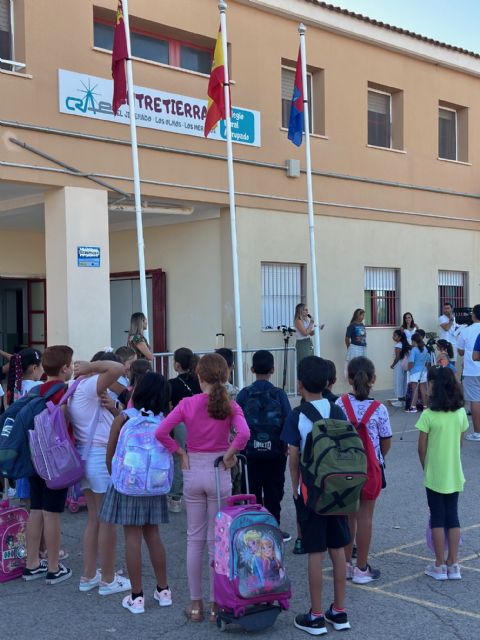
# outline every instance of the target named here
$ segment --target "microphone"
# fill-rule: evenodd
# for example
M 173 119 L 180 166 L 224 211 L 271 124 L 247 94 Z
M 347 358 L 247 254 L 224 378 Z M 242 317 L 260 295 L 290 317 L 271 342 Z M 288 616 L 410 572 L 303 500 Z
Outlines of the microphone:
M 307 316 L 310 320 L 312 317 L 310 314 L 307 314 Z

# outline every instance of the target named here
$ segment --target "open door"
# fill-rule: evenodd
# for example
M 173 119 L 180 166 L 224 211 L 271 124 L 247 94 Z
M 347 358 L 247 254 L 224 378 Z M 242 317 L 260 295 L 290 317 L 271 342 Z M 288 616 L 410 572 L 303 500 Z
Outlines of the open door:
M 46 312 L 46 279 L 28 279 L 28 286 L 27 302 L 28 308 L 28 340 L 29 346 L 36 348 L 43 352 L 47 345 L 47 333 L 46 329 L 47 325 Z

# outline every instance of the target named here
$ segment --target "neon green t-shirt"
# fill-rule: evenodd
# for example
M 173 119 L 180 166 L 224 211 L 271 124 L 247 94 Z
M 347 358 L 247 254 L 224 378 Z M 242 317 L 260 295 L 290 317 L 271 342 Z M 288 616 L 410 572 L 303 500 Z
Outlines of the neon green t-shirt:
M 428 435 L 427 449 L 424 468 L 424 483 L 426 487 L 439 493 L 446 494 L 463 491 L 465 480 L 461 460 L 461 434 L 469 429 L 468 419 L 464 407 L 454 412 L 433 411 L 429 409 L 425 410 L 416 424 L 416 428 Z

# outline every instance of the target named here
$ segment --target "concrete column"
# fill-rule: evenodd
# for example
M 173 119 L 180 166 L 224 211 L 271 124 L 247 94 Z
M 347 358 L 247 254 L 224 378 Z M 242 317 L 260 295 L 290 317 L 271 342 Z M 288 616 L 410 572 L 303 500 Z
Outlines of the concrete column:
M 107 192 L 97 189 L 67 187 L 47 192 L 45 198 L 45 220 L 47 315 L 47 345 L 66 344 L 74 349 L 76 359 L 90 359 L 95 352 L 109 345 L 111 337 L 110 308 L 110 278 Z M 100 266 L 78 266 L 78 247 L 100 247 Z

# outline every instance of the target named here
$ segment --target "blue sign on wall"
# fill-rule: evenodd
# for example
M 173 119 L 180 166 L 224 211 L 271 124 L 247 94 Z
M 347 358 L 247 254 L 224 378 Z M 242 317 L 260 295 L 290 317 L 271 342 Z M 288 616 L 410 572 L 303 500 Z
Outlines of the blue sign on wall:
M 100 267 L 100 247 L 86 246 L 77 246 L 77 263 L 78 267 Z
M 260 146 L 258 141 L 255 136 L 255 118 L 253 112 L 233 107 L 232 112 L 231 121 L 232 141 L 248 144 L 256 144 Z M 220 135 L 222 139 L 226 140 L 226 121 L 222 120 L 220 124 Z

